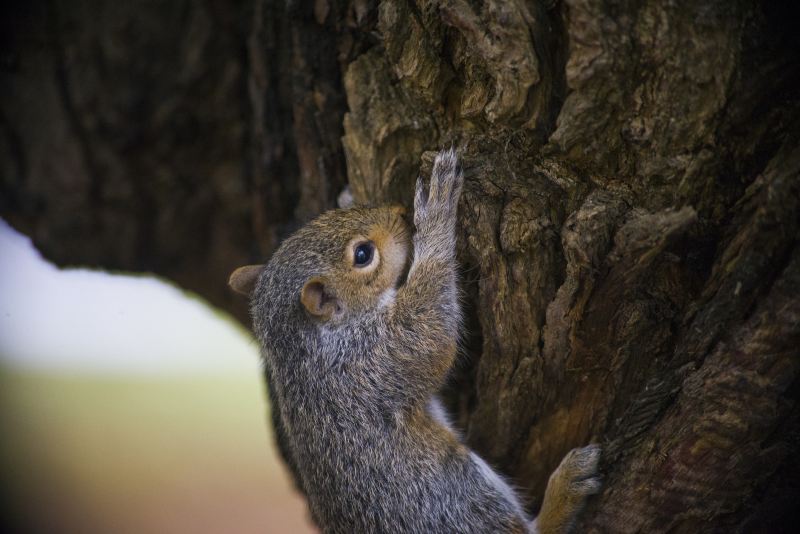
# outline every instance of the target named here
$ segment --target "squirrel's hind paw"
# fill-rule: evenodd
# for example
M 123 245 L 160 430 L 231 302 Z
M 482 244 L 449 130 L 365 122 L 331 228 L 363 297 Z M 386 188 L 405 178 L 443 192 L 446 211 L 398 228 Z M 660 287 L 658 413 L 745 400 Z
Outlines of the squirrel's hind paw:
M 558 469 L 563 477 L 569 481 L 570 492 L 577 496 L 586 496 L 598 493 L 601 489 L 602 485 L 602 481 L 598 474 L 598 466 L 602 451 L 599 445 L 594 444 L 585 447 L 573 449 L 566 455 Z

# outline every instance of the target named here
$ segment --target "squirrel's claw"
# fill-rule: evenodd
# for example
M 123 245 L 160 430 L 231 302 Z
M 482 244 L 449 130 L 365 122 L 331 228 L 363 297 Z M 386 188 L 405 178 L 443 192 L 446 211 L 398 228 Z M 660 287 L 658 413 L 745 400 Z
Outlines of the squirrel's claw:
M 560 471 L 568 477 L 570 490 L 574 495 L 574 497 L 591 495 L 599 492 L 602 485 L 600 477 L 598 475 L 598 467 L 602 450 L 600 445 L 594 444 L 578 448 L 572 450 L 566 455 L 558 469 Z
M 439 227 L 448 233 L 453 231 L 455 227 L 455 220 L 458 202 L 463 185 L 463 176 L 456 151 L 451 149 L 440 152 L 435 158 L 429 186 L 427 191 L 420 177 L 417 181 L 415 192 L 415 211 L 414 220 L 418 230 L 429 231 Z
M 431 197 L 437 198 L 438 201 L 447 204 L 457 203 L 463 184 L 463 175 L 457 154 L 454 148 L 439 152 L 434 161 L 433 169 L 431 179 Z

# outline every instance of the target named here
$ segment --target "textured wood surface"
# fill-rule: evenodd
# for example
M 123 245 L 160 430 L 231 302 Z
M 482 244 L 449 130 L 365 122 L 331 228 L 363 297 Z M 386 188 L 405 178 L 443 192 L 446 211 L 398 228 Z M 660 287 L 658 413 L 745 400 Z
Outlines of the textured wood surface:
M 800 362 L 800 127 L 800 41 L 795 30 L 797 10 L 774 2 L 723 1 L 319 0 L 312 2 L 251 1 L 247 2 L 34 2 L 4 10 L 0 129 L 0 213 L 58 264 L 153 272 L 167 276 L 246 321 L 246 306 L 225 288 L 228 273 L 238 266 L 264 260 L 288 231 L 332 205 L 346 183 L 358 203 L 409 202 L 416 175 L 429 173 L 434 150 L 455 145 L 463 155 L 467 179 L 460 214 L 459 258 L 468 317 L 464 354 L 445 395 L 469 443 L 524 490 L 534 510 L 549 474 L 569 448 L 593 441 L 605 444 L 605 491 L 589 506 L 581 529 L 588 532 L 789 532 L 797 516 L 800 434 L 797 403 Z

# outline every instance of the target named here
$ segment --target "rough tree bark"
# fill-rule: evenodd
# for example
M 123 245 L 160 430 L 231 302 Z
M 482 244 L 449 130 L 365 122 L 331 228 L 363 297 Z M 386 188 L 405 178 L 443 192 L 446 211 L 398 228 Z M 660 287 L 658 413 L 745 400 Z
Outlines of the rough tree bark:
M 788 532 L 797 518 L 800 434 L 797 404 L 800 361 L 800 127 L 800 66 L 796 11 L 779 3 L 738 0 L 666 1 L 600 0 L 350 0 L 214 2 L 53 1 L 26 3 L 4 14 L 0 116 L 0 213 L 59 265 L 87 265 L 165 275 L 246 321 L 246 308 L 225 289 L 226 275 L 236 266 L 263 260 L 290 229 L 333 204 L 346 182 L 359 203 L 410 202 L 411 184 L 419 172 L 429 172 L 433 150 L 458 145 L 468 173 L 461 211 L 459 254 L 469 318 L 467 348 L 446 395 L 468 442 L 521 487 L 535 510 L 549 473 L 568 449 L 594 440 L 606 444 L 605 489 L 584 514 L 583 532 Z

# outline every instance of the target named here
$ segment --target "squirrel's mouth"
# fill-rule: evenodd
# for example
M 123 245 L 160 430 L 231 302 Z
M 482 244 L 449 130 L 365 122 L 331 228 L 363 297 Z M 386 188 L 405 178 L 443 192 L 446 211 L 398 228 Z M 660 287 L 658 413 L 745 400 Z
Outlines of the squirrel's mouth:
M 405 258 L 405 261 L 399 273 L 393 288 L 396 290 L 405 285 L 410 269 L 413 259 L 413 250 L 409 244 L 407 249 L 408 251 Z
M 396 290 L 405 285 L 410 270 L 410 266 L 412 262 L 412 253 L 407 254 L 406 261 L 399 275 L 395 284 L 394 289 Z
M 405 284 L 408 276 L 413 259 L 413 249 L 411 235 L 412 221 L 407 211 L 404 209 L 401 211 L 396 209 L 395 213 L 397 218 L 396 222 L 393 226 L 393 238 L 404 247 L 406 251 L 404 264 L 397 278 L 394 289 L 398 289 Z

